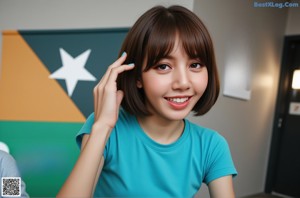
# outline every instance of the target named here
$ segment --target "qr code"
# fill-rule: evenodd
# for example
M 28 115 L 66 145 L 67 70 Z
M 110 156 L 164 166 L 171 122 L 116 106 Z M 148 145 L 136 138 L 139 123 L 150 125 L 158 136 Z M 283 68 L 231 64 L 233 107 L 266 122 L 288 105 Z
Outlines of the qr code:
M 2 186 L 1 193 L 2 197 L 20 197 L 21 195 L 21 178 L 19 177 L 2 177 Z

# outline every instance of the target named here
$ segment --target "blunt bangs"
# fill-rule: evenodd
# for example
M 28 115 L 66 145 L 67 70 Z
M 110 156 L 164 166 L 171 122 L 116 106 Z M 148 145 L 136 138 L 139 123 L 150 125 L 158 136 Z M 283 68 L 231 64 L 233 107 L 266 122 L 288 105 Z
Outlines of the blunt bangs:
M 151 67 L 155 65 L 162 59 L 169 55 L 172 51 L 174 47 L 176 39 L 177 26 L 176 23 L 174 16 L 169 14 L 169 12 L 165 12 L 160 17 L 158 16 L 150 31 L 149 32 L 149 39 L 145 42 L 147 42 L 145 46 L 145 57 L 147 57 L 146 67 L 145 67 L 144 71 L 148 71 Z
M 206 66 L 210 65 L 211 61 L 208 60 L 207 53 L 208 48 L 206 43 L 207 35 L 209 39 L 208 32 L 202 32 L 207 30 L 202 23 L 197 17 L 192 20 L 191 16 L 187 16 L 185 12 L 178 10 L 177 6 L 173 6 L 158 15 L 149 33 L 149 37 L 146 41 L 145 54 L 144 54 L 147 58 L 146 66 L 144 71 L 148 71 L 151 67 L 155 65 L 162 59 L 168 56 L 172 52 L 177 38 L 179 38 L 182 46 L 187 54 L 191 58 L 200 59 L 201 63 Z

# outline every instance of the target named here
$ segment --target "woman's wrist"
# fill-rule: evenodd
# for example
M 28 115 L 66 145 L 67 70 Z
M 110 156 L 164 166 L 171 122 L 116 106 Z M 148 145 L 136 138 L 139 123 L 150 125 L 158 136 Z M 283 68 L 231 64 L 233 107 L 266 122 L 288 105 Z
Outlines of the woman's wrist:
M 104 124 L 103 124 L 100 122 L 95 122 L 92 127 L 91 135 L 93 133 L 109 134 L 111 133 L 109 132 L 111 132 L 113 128 L 111 126 Z

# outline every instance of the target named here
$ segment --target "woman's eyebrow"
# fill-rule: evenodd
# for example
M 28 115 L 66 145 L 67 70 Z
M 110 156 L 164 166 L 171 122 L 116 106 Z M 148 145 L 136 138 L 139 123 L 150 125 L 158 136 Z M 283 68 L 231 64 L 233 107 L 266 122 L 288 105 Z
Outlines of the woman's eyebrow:
M 161 58 L 160 60 L 168 59 L 166 60 L 172 60 L 176 59 L 176 57 L 169 54 L 170 55 L 167 55 Z M 203 61 L 199 58 L 201 57 L 189 57 L 189 59 L 194 61 L 198 61 L 202 62 Z
M 161 58 L 161 60 L 165 59 L 174 60 L 175 58 L 176 57 L 171 55 L 169 54 Z

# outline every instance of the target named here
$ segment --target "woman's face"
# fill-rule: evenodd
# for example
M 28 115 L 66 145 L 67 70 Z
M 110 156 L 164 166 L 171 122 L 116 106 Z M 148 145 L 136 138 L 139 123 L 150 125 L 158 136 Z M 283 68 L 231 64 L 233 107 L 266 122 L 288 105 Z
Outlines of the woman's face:
M 142 80 L 137 82 L 137 86 L 144 89 L 146 106 L 150 113 L 158 118 L 170 121 L 180 120 L 186 117 L 193 108 L 203 94 L 207 86 L 208 80 L 208 72 L 206 66 L 200 64 L 200 59 L 192 59 L 187 55 L 178 39 L 177 39 L 172 52 L 166 57 L 162 59 L 154 66 L 142 73 Z M 146 68 L 144 64 L 142 68 Z

